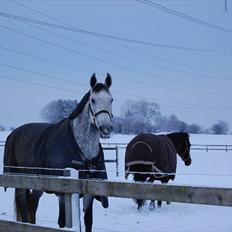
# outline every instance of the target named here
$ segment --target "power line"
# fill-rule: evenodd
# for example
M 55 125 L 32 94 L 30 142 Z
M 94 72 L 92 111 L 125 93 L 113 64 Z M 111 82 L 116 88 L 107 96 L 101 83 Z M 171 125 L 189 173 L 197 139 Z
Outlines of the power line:
M 14 32 L 32 39 L 52 46 L 57 48 L 65 50 L 72 53 L 86 57 L 90 59 L 93 59 L 110 65 L 115 66 L 119 68 L 124 69 L 138 73 L 146 76 L 151 78 L 155 78 L 167 81 L 173 83 L 180 83 L 188 86 L 193 84 L 191 83 L 181 82 L 176 80 L 172 80 L 162 76 L 148 73 L 140 70 L 129 67 L 122 65 L 116 64 L 94 56 L 85 54 L 76 50 L 62 46 L 44 39 L 38 38 L 40 37 L 33 36 L 10 27 L 3 25 L 0 24 L 0 27 Z M 167 88 L 169 87 L 164 87 Z
M 188 86 L 194 84 L 187 83 L 182 81 L 182 82 L 174 80 L 171 80 L 165 77 L 148 73 L 129 67 L 122 65 L 116 64 L 93 56 L 87 55 L 81 52 L 68 48 L 65 47 L 49 41 L 33 36 L 28 34 L 9 27 L 2 25 L 0 25 L 2 27 L 11 31 L 16 32 L 22 35 L 41 42 L 60 48 L 79 55 L 84 56 L 88 58 L 93 59 L 124 69 L 145 75 L 149 77 L 153 77 L 170 82 L 175 83 L 179 82 Z M 185 89 L 168 87 L 168 86 L 153 85 L 144 83 L 142 82 L 137 82 L 120 78 L 117 79 L 121 79 L 123 81 L 131 82 L 151 87 L 151 86 L 160 88 L 176 90 L 186 91 Z M 212 89 L 203 87 L 201 86 L 197 86 L 199 87 L 207 90 L 212 91 Z M 223 91 L 225 90 L 221 90 L 215 89 L 214 90 L 219 91 Z M 229 94 L 231 93 L 227 91 L 226 93 Z M 200 92 L 199 89 L 198 92 Z
M 18 21 L 31 23 L 40 25 L 53 28 L 58 29 L 66 30 L 74 32 L 87 34 L 92 36 L 104 38 L 116 40 L 133 43 L 137 44 L 153 46 L 163 48 L 167 48 L 183 50 L 195 52 L 219 53 L 223 53 L 226 51 L 218 50 L 212 50 L 197 48 L 184 47 L 171 45 L 167 44 L 163 44 L 146 41 L 135 40 L 130 38 L 126 38 L 100 33 L 90 31 L 78 28 L 79 27 L 72 27 L 55 24 L 43 21 L 36 20 L 19 16 L 14 15 L 5 13 L 4 12 L 0 12 L 0 16 Z
M 79 84 L 81 83 L 71 81 L 71 82 L 57 77 L 37 72 L 19 67 L 7 64 L 0 62 L 0 65 L 5 66 L 9 68 L 14 68 L 12 69 L 20 70 L 26 72 L 32 73 L 36 75 L 47 77 L 51 78 L 49 79 L 61 80 L 70 83 L 75 84 Z M 9 79 L 22 82 L 31 84 L 44 87 L 51 88 L 68 92 L 73 92 L 75 93 L 79 91 L 74 91 L 67 89 L 59 88 L 52 86 L 41 84 L 34 82 L 22 80 L 18 78 L 7 76 L 9 75 L 2 75 L 2 78 Z M 172 101 L 165 101 L 161 99 L 153 98 L 150 97 L 150 101 L 151 100 L 168 103 L 175 104 L 181 104 L 183 109 L 183 105 L 185 105 L 184 108 L 186 108 L 186 106 L 191 107 L 205 107 L 224 108 L 228 108 L 224 106 L 211 106 L 195 104 L 183 103 Z M 143 98 L 143 96 L 141 96 L 133 94 L 126 93 L 118 91 L 112 91 L 115 93 L 120 95 L 128 96 L 134 98 Z M 88 85 L 82 84 L 80 85 L 85 86 L 87 86 Z M 153 86 L 147 85 L 150 87 L 155 87 Z M 126 100 L 122 100 L 120 101 L 124 101 Z
M 163 88 L 167 88 L 167 87 L 163 87 Z M 159 88 L 160 86 L 158 86 Z M 125 80 L 124 80 L 125 81 Z M 130 82 L 131 82 L 131 81 Z M 156 87 L 157 87 L 157 86 Z M 162 87 L 161 87 L 162 88 Z
M 116 45 L 120 47 L 125 48 L 131 51 L 141 54 L 169 63 L 182 66 L 188 69 L 204 73 L 205 77 L 207 72 L 208 77 L 217 79 L 218 77 L 213 73 L 203 69 L 198 68 L 183 64 L 178 63 L 165 58 L 158 57 L 140 50 L 124 45 L 122 45 L 116 42 L 109 39 L 101 38 L 103 40 Z M 76 27 L 71 24 L 58 18 L 51 16 L 33 8 L 26 5 L 13 0 L 10 1 L 22 7 L 38 14 L 42 16 L 56 21 L 57 22 L 73 27 Z M 172 71 L 186 73 L 184 74 L 196 75 L 190 73 L 164 67 L 161 66 L 156 64 L 151 64 L 153 67 L 154 65 L 157 67 L 171 70 Z M 96 47 L 91 46 L 93 48 L 109 53 L 113 55 L 118 55 L 104 49 L 100 49 Z M 223 76 L 232 76 L 232 75 L 228 75 L 220 73 L 218 73 L 218 75 Z M 91 45 L 85 43 L 81 43 L 86 46 L 90 46 Z M 70 38 L 65 37 L 67 36 L 59 35 L 63 37 L 70 40 Z M 231 78 L 223 78 L 226 80 L 231 80 Z M 120 55 L 120 57 L 124 58 L 128 58 L 127 57 Z M 53 32 L 49 31 L 48 30 L 49 33 L 58 34 Z M 80 44 L 80 41 L 75 40 L 75 42 L 79 42 Z M 143 61 L 143 63 L 147 64 L 148 63 Z M 203 75 L 198 73 L 197 75 Z M 134 58 L 131 59 L 135 60 Z
M 4 63 L 0 62 L 0 65 L 4 66 L 9 68 L 18 70 L 31 73 L 37 75 L 51 79 L 60 81 L 65 82 L 71 84 L 86 86 L 85 84 L 78 82 L 69 80 L 54 76 L 42 73 L 35 71 L 30 70 L 22 68 L 23 67 L 17 67 L 17 66 Z
M 100 58 L 89 55 L 87 55 L 81 52 L 77 51 L 73 49 L 67 48 L 63 46 L 34 36 L 28 34 L 9 27 L 2 25 L 0 25 L 0 27 L 2 27 L 8 30 L 18 33 L 22 35 L 30 38 L 56 47 L 85 57 L 92 59 L 109 64 L 117 67 L 145 75 L 146 76 L 152 78 L 156 78 L 167 81 L 173 83 L 180 83 L 188 86 L 190 85 L 194 85 L 196 86 L 196 84 L 186 82 L 182 82 L 175 80 L 171 80 L 165 77 L 158 75 L 152 74 L 136 69 L 126 66 L 113 63 Z M 150 87 L 152 86 L 152 87 L 168 89 L 184 91 L 186 91 L 185 89 L 169 87 L 168 86 L 164 86 L 147 84 L 143 82 L 134 81 L 123 79 L 118 77 L 118 79 L 120 79 L 123 81 L 131 82 Z M 215 89 L 199 86 L 197 85 L 199 88 L 211 91 L 223 91 L 225 90 Z M 230 94 L 230 92 L 226 91 L 227 94 Z M 197 92 L 202 92 L 198 90 Z M 79 69 L 82 70 L 84 69 Z
M 75 93 L 76 95 L 77 91 L 74 91 L 69 89 L 61 88 L 49 85 L 47 85 L 35 82 L 23 80 L 19 78 L 15 77 L 13 77 L 6 75 L 0 74 L 0 78 L 12 80 L 20 82 L 25 83 L 32 85 L 43 87 L 51 89 L 53 89 L 67 92 L 74 93 Z
M 76 39 L 71 38 L 59 33 L 53 32 L 49 30 L 42 28 L 33 24 L 28 23 L 24 22 L 28 25 L 39 30 L 41 30 L 51 34 L 62 38 L 73 42 L 78 43 L 89 48 L 95 49 L 95 50 L 99 51 L 118 57 L 128 60 L 133 61 L 154 67 L 154 66 L 158 68 L 162 69 L 166 71 L 171 71 L 179 73 L 183 73 L 189 75 L 195 76 L 196 78 L 196 75 L 199 76 L 215 79 L 219 79 L 218 78 L 217 76 L 209 75 L 211 76 L 205 74 L 203 75 L 201 74 L 191 73 L 187 71 L 184 71 L 176 69 L 170 68 L 166 66 L 159 65 L 155 63 L 150 63 L 143 60 L 138 59 L 133 57 L 127 56 L 105 49 L 100 48 L 89 44 L 85 42 L 80 41 Z M 231 78 L 222 78 L 225 80 L 232 80 Z M 222 79 L 221 77 L 220 79 Z
M 35 59 L 45 62 L 57 65 L 58 66 L 60 66 L 70 69 L 83 72 L 88 73 L 90 73 L 90 71 L 86 69 L 78 68 L 78 67 L 67 64 L 66 64 L 52 60 L 42 57 L 35 55 L 31 55 L 33 54 L 26 53 L 23 51 L 19 51 L 11 48 L 0 46 L 0 49 L 2 49 L 9 52 L 24 56 Z
M 213 109 L 232 109 L 232 106 L 226 106 L 208 105 L 194 104 L 172 101 L 162 100 L 164 99 L 152 98 L 151 97 L 148 99 L 155 101 L 167 103 L 173 105 L 169 105 L 168 107 L 181 108 L 188 109 L 192 109 L 193 107 L 197 109 L 201 109 L 202 110 L 207 108 L 208 109 L 212 108 Z M 36 86 L 43 87 L 51 89 L 73 93 L 77 94 L 81 92 L 75 90 L 75 91 L 69 89 L 56 87 L 51 85 L 47 85 L 36 82 L 29 81 L 21 79 L 21 78 L 9 76 L 9 75 L 0 74 L 0 78 L 5 79 L 7 79 L 19 82 Z M 121 95 L 129 96 L 138 98 L 143 98 L 143 96 L 142 96 L 131 94 L 126 93 L 118 91 L 113 91 L 113 93 Z M 117 99 L 118 100 L 125 102 L 127 100 Z
M 82 85 L 84 85 L 80 83 L 75 81 L 71 81 L 58 77 L 30 70 L 19 67 L 12 65 L 0 62 L 0 65 L 19 70 L 29 72 L 34 74 L 61 81 L 63 81 L 74 84 Z M 163 86 L 155 84 L 149 84 L 139 81 L 131 80 L 123 78 L 117 77 L 116 76 L 117 79 L 122 81 L 127 82 L 130 84 L 132 83 L 141 86 L 145 86 L 151 88 L 155 88 L 168 89 L 178 91 L 186 91 L 186 89 Z M 38 59 L 46 62 L 53 63 L 67 67 L 65 66 L 67 65 L 60 63 L 55 62 L 57 61 L 53 61 L 39 57 L 23 52 L 21 52 L 11 49 L 0 46 L 0 49 L 3 49 L 7 51 L 16 53 L 17 54 L 27 56 L 31 58 Z M 198 90 L 197 91 L 193 91 L 193 90 L 190 92 L 207 94 L 208 93 L 215 94 L 215 90 L 217 94 L 232 94 L 232 92 L 227 90 L 219 89 L 206 88 L 202 91 Z M 69 68 L 83 71 L 83 69 L 81 68 L 76 68 L 72 66 L 66 66 Z M 92 73 L 88 70 L 85 70 L 85 72 Z M 100 75 L 104 75 L 105 74 L 99 73 Z
M 130 67 L 113 63 L 109 61 L 97 57 L 91 56 L 93 55 L 88 55 L 73 49 L 65 47 L 49 41 L 47 40 L 42 39 L 38 37 L 34 36 L 28 34 L 17 30 L 7 26 L 3 25 L 0 24 L 0 27 L 2 27 L 6 29 L 17 33 L 21 35 L 25 36 L 34 40 L 36 40 L 49 45 L 54 46 L 60 49 L 66 50 L 66 51 L 86 57 L 90 59 L 92 59 L 108 64 L 115 66 L 119 68 L 124 69 L 141 74 L 146 76 L 150 78 L 154 78 L 166 81 L 173 83 L 180 83 L 188 86 L 192 85 L 196 85 L 195 84 L 186 82 L 169 79 L 165 77 L 158 75 L 152 74 Z M 137 84 L 145 85 L 146 86 L 150 86 L 167 89 L 172 89 L 177 90 L 186 91 L 185 89 L 168 87 L 169 86 L 163 86 L 147 84 L 142 82 L 138 82 L 137 80 Z M 197 85 L 197 87 L 204 89 L 210 90 L 211 91 L 212 89 L 207 88 L 200 86 Z M 127 81 L 129 80 L 123 79 L 118 77 L 118 79 L 122 79 L 120 80 L 131 82 L 131 80 Z M 133 81 L 134 83 L 136 82 L 134 81 Z
M 213 24 L 203 20 L 199 19 L 193 17 L 180 12 L 175 11 L 169 8 L 165 7 L 150 0 L 137 0 L 137 1 L 149 6 L 150 6 L 162 11 L 176 16 L 187 20 L 204 26 L 219 31 L 230 34 L 232 33 L 232 30 L 224 27 Z

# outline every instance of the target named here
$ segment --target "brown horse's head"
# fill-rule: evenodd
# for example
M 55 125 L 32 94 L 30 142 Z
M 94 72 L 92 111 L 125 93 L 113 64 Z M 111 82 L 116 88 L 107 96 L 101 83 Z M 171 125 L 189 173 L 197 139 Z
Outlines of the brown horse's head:
M 179 155 L 185 164 L 187 166 L 191 165 L 192 160 L 191 159 L 190 152 L 191 144 L 189 138 L 189 134 L 184 132 L 180 132 L 178 133 L 174 133 L 168 134 L 168 136 L 173 142 L 175 146 L 177 154 Z

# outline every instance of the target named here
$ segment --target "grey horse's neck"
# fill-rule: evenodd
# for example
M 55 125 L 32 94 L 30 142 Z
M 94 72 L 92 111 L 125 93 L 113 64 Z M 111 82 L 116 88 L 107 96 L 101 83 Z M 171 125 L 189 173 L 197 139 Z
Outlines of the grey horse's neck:
M 89 108 L 87 103 L 80 115 L 74 119 L 73 118 L 72 124 L 72 128 L 74 136 L 76 142 L 80 148 L 86 159 L 91 159 L 97 156 L 99 152 L 100 146 L 99 148 L 99 143 L 100 135 L 95 125 L 92 124 L 90 119 Z

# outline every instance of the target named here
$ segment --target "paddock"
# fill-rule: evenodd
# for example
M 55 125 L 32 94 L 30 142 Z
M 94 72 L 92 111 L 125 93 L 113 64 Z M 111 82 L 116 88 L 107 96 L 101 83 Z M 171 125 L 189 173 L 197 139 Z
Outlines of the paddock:
M 232 211 L 232 207 L 218 206 L 214 206 L 198 204 L 176 203 L 174 202 L 170 205 L 165 205 L 161 208 L 150 212 L 146 206 L 139 212 L 136 209 L 134 202 L 129 198 L 110 197 L 109 201 L 110 205 L 109 209 L 102 209 L 98 202 L 94 202 L 95 209 L 93 230 L 97 232 L 126 232 L 133 231 L 137 232 L 142 231 L 148 232 L 157 231 L 150 227 L 151 223 L 155 224 L 158 232 L 194 232 L 213 232 L 228 232 L 232 231 L 232 226 L 230 218 Z M 170 183 L 170 186 L 177 185 L 195 187 L 206 187 L 231 189 L 232 185 L 231 171 L 232 153 L 230 150 L 208 150 L 194 150 L 191 152 L 193 160 L 192 167 L 186 168 L 178 161 L 177 174 L 175 181 Z M 58 206 L 56 196 L 45 194 L 42 198 L 38 212 L 38 225 L 48 227 L 58 228 L 57 223 Z M 0 192 L 0 197 L 4 199 L 0 207 L 0 220 L 13 220 L 13 192 L 11 188 L 5 192 L 1 187 Z M 115 167 L 115 163 L 107 163 L 107 169 L 110 182 L 124 182 L 124 174 L 123 170 L 124 164 L 124 148 L 118 148 L 119 164 L 119 177 L 116 176 Z M 231 140 L 232 136 L 229 136 L 209 139 L 208 136 L 198 136 L 192 135 L 192 143 L 200 144 L 199 141 L 203 144 L 208 144 L 229 145 Z M 120 136 L 120 138 L 115 135 L 109 143 L 127 142 L 131 137 Z M 114 150 L 105 151 L 105 159 L 111 159 L 116 154 Z M 123 186 L 119 187 L 113 187 L 117 190 L 123 190 Z M 0 156 L 2 152 L 2 147 L 0 147 Z M 52 213 L 48 211 L 52 208 Z

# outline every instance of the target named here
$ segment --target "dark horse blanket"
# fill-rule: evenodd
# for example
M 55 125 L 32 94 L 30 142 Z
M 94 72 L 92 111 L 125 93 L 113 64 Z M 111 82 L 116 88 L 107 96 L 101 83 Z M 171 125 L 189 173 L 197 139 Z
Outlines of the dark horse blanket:
M 74 138 L 71 126 L 71 120 L 81 113 L 89 97 L 89 91 L 83 98 L 73 113 L 67 118 L 56 124 L 42 123 L 34 123 L 26 124 L 16 129 L 8 136 L 5 147 L 4 160 L 4 166 L 38 167 L 49 168 L 68 168 L 66 167 L 74 168 L 78 170 L 83 169 L 89 169 L 93 168 L 97 170 L 106 170 L 104 162 L 104 156 L 102 148 L 100 144 L 100 150 L 98 156 L 91 160 L 87 160 L 82 153 Z M 107 175 L 106 172 L 79 172 L 79 178 L 96 178 L 107 179 Z M 18 156 L 15 156 L 16 152 Z
M 133 167 L 136 165 L 144 165 L 151 166 L 151 170 L 154 174 L 155 178 L 159 179 L 167 176 L 168 179 L 174 179 L 176 175 L 166 175 L 166 173 L 176 173 L 176 167 L 177 163 L 176 150 L 174 144 L 168 136 L 164 135 L 144 134 L 140 134 L 132 139 L 127 146 L 125 160 L 125 171 L 127 172 L 134 171 Z M 165 173 L 161 175 L 154 173 Z

